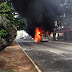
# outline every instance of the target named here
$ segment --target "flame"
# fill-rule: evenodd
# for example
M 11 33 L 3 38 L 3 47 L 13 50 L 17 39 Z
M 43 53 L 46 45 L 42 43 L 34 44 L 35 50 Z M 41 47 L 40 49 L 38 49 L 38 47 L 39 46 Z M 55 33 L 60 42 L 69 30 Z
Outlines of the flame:
M 50 31 L 45 32 L 48 34 L 50 34 Z
M 49 34 L 48 30 L 47 33 L 48 34 Z
M 35 30 L 35 35 L 34 39 L 36 42 L 40 42 L 41 40 L 41 31 L 40 31 L 38 26 Z

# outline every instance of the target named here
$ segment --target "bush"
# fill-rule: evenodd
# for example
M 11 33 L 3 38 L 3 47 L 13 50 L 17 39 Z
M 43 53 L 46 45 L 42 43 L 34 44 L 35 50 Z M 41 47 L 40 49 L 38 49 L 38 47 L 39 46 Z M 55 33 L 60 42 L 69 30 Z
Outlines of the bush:
M 2 38 L 3 36 L 3 38 L 7 36 L 8 35 L 7 31 L 2 28 L 0 30 L 0 37 Z

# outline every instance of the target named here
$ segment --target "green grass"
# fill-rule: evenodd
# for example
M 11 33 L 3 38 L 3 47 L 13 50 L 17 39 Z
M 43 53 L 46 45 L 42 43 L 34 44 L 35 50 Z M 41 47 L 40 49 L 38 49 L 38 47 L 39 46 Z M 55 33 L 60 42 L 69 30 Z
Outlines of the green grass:
M 8 71 L 1 71 L 4 72 L 16 72 L 12 70 Z

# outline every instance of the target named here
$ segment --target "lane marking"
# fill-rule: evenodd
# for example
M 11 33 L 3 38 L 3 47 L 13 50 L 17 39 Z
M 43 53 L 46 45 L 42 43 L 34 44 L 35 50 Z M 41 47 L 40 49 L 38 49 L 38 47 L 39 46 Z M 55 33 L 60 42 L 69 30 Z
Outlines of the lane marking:
M 29 59 L 35 67 L 36 68 L 38 72 L 42 72 L 41 71 L 39 68 L 34 62 L 28 55 L 22 48 L 17 42 L 16 42 L 21 49 Z
M 15 41 L 18 42 L 36 42 L 34 41 Z

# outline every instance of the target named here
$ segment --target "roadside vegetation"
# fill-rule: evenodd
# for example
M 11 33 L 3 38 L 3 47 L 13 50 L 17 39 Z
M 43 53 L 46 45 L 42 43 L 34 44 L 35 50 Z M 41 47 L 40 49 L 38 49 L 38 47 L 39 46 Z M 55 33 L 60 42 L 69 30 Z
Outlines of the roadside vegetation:
M 0 36 L 1 38 L 5 38 L 8 34 L 7 31 L 2 28 L 0 30 Z
M 3 17 L 8 18 L 6 19 L 18 29 L 16 30 L 23 30 L 25 26 L 25 22 L 24 21 L 17 18 L 14 18 L 14 15 L 12 10 L 10 6 L 6 4 L 8 3 L 6 2 L 2 3 L 0 3 L 0 16 L 5 16 Z M 3 37 L 3 38 L 7 36 L 8 34 L 6 30 L 2 28 L 0 28 L 0 38 Z
M 1 71 L 4 72 L 16 72 L 12 70 L 8 71 Z
M 0 5 L 0 17 L 1 15 L 7 18 L 10 23 L 15 25 L 17 28 L 19 26 L 18 30 L 20 30 L 24 29 L 25 25 L 25 22 L 23 20 L 16 18 L 13 17 L 16 15 L 14 15 L 10 6 L 6 4 L 8 3 L 6 2 L 2 3 Z

